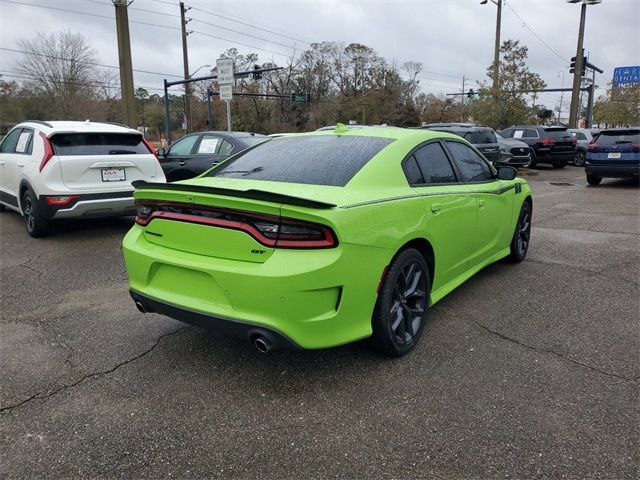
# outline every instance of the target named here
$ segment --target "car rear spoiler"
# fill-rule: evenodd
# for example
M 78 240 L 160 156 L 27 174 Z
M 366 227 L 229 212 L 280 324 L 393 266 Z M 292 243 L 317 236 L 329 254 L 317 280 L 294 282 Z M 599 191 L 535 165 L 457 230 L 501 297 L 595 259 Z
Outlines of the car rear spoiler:
M 327 209 L 336 207 L 336 204 L 276 193 L 256 189 L 242 190 L 236 190 L 223 188 L 191 185 L 186 185 L 171 183 L 161 183 L 147 182 L 142 180 L 132 182 L 132 186 L 137 190 L 165 190 L 191 192 L 245 198 L 286 204 L 318 209 Z

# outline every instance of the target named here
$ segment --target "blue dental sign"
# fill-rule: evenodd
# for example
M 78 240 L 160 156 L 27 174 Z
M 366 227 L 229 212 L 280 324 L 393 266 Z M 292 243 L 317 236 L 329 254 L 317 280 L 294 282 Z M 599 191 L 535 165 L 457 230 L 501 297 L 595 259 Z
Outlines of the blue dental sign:
M 613 89 L 629 85 L 640 84 L 640 66 L 627 66 L 625 67 L 618 67 L 614 69 L 613 82 Z

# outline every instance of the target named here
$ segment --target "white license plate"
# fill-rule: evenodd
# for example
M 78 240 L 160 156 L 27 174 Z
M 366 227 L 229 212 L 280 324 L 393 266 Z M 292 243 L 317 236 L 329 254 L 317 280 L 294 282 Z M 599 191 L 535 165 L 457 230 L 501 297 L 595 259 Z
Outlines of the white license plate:
M 611 159 L 620 159 L 621 157 L 621 152 L 610 152 L 612 153 L 608 153 L 608 158 Z
M 113 169 L 101 169 L 102 179 L 103 183 L 104 182 L 126 181 L 125 169 L 121 168 L 117 168 Z

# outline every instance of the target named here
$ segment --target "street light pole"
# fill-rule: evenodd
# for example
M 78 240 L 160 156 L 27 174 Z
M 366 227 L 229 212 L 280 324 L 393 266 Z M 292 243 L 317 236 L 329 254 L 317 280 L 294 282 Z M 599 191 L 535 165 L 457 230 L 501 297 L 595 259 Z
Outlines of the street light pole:
M 587 5 L 595 5 L 601 3 L 602 0 L 567 0 L 567 3 L 581 3 L 581 11 L 575 64 L 569 119 L 569 128 L 576 128 L 578 123 L 577 118 L 579 114 L 579 104 L 580 88 L 584 61 L 583 54 L 584 32 L 586 20 L 586 13 Z

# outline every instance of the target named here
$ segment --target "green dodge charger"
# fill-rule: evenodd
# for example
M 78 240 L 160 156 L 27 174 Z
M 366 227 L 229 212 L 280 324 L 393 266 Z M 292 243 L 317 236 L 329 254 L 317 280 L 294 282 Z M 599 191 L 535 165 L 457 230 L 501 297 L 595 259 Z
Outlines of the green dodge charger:
M 239 153 L 195 179 L 169 184 L 135 182 L 136 223 L 123 240 L 123 249 L 130 282 L 130 293 L 140 311 L 159 313 L 190 323 L 246 337 L 261 351 L 284 347 L 311 349 L 331 347 L 369 337 L 382 352 L 394 356 L 404 355 L 415 346 L 424 328 L 429 308 L 484 267 L 505 257 L 517 263 L 525 259 L 530 239 L 532 208 L 531 187 L 509 166 L 495 170 L 477 150 L 459 136 L 434 131 L 376 127 L 352 129 L 340 124 L 334 130 L 279 137 Z

